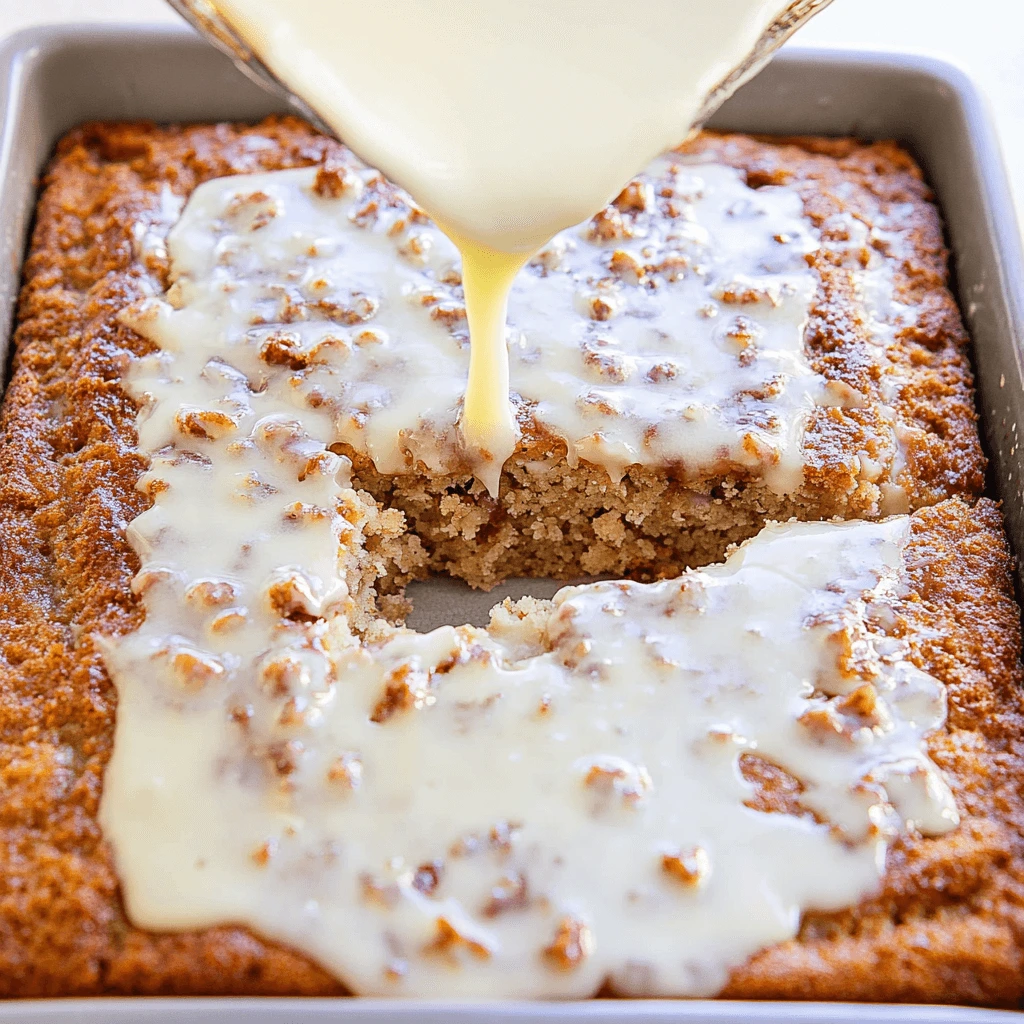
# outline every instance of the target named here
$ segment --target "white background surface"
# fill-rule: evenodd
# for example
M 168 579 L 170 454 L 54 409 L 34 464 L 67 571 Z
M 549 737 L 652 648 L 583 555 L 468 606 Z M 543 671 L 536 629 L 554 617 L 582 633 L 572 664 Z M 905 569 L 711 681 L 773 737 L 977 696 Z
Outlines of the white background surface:
M 834 0 L 833 5 L 797 34 L 798 43 L 829 46 L 897 50 L 929 54 L 950 60 L 969 72 L 989 98 L 996 119 L 1019 210 L 1024 212 L 1024 0 Z M 30 24 L 83 21 L 175 22 L 179 19 L 163 0 L 0 0 L 0 37 Z M 642 0 L 634 0 L 634 12 L 642 9 Z

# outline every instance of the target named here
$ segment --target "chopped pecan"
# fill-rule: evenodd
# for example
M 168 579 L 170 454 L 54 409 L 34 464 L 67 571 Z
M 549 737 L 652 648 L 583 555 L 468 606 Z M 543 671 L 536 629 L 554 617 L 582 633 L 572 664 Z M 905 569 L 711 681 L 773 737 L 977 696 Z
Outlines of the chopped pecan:
M 313 592 L 308 578 L 298 570 L 281 569 L 265 589 L 266 599 L 271 611 L 284 618 L 313 618 L 317 617 L 319 603 Z
M 674 282 L 683 278 L 693 265 L 690 257 L 683 253 L 677 252 L 667 252 L 652 269 L 655 273 L 659 274 L 668 281 Z
M 236 607 L 227 609 L 213 618 L 209 624 L 209 630 L 214 633 L 221 634 L 234 630 L 244 624 L 248 618 L 248 614 L 245 608 Z
M 645 276 L 644 266 L 633 254 L 623 249 L 616 249 L 611 256 L 609 263 L 609 270 L 622 280 L 634 285 L 639 284 Z
M 243 215 L 249 218 L 248 223 L 249 230 L 254 231 L 264 227 L 281 212 L 279 202 L 263 191 L 255 191 L 246 195 L 237 195 L 229 202 L 226 212 L 229 217 L 236 218 Z
M 406 240 L 399 248 L 399 253 L 412 263 L 421 266 L 426 264 L 433 246 L 433 241 L 430 235 L 424 232 L 417 232 L 409 235 Z
M 308 702 L 304 696 L 292 696 L 287 699 L 278 717 L 278 724 L 284 727 L 290 727 L 301 726 L 306 721 L 306 709 Z
M 762 438 L 749 432 L 744 434 L 741 444 L 744 452 L 759 463 L 765 465 L 774 465 L 780 460 L 780 453 L 776 447 Z
M 741 352 L 753 346 L 762 335 L 764 330 L 747 317 L 741 315 L 733 318 L 724 330 L 722 336 L 732 350 L 737 352 Z
M 613 201 L 613 205 L 622 212 L 637 213 L 646 211 L 651 201 L 651 187 L 639 179 L 634 179 L 625 187 Z
M 491 949 L 485 944 L 472 936 L 461 933 L 448 919 L 442 916 L 437 918 L 435 923 L 436 935 L 432 942 L 425 946 L 423 951 L 427 954 L 444 954 L 451 955 L 460 947 L 467 949 L 471 954 L 480 959 L 488 959 L 491 955 Z
M 576 405 L 580 412 L 586 415 L 595 415 L 614 416 L 618 415 L 618 409 L 606 398 L 595 392 L 591 391 L 580 395 L 576 401 Z
M 345 752 L 334 759 L 329 766 L 327 773 L 327 780 L 351 790 L 357 789 L 362 782 L 363 766 L 360 756 L 353 752 Z
M 259 351 L 259 355 L 262 360 L 272 365 L 283 365 L 295 370 L 301 369 L 308 365 L 309 359 L 309 353 L 303 351 L 301 339 L 299 335 L 293 332 L 277 331 L 267 336 Z
M 781 302 L 781 297 L 778 288 L 749 282 L 735 281 L 716 289 L 716 298 L 726 304 L 737 305 L 766 304 L 777 307 Z
M 502 819 L 491 828 L 489 835 L 489 840 L 491 848 L 505 854 L 510 852 L 517 833 L 522 826 L 518 823 Z
M 616 295 L 606 292 L 599 292 L 585 298 L 584 302 L 590 319 L 600 322 L 608 321 L 619 311 L 621 303 Z
M 698 888 L 705 883 L 710 873 L 710 860 L 706 851 L 701 846 L 695 846 L 688 849 L 663 854 L 661 860 L 662 870 L 675 881 L 689 888 Z
M 200 409 L 183 405 L 174 416 L 176 428 L 184 435 L 211 440 L 215 440 L 228 435 L 237 429 L 238 423 L 235 418 L 220 410 Z
M 371 328 L 362 331 L 355 335 L 353 342 L 358 347 L 363 347 L 373 345 L 383 344 L 387 339 L 386 333 L 379 329 Z
M 396 905 L 401 897 L 401 891 L 396 883 L 381 883 L 368 873 L 362 873 L 359 878 L 360 890 L 364 901 L 388 909 Z
M 372 319 L 376 314 L 379 308 L 379 300 L 359 292 L 355 292 L 344 301 L 322 299 L 312 304 L 312 308 L 333 322 L 348 326 L 358 325 Z
M 285 776 L 292 774 L 297 769 L 299 760 L 304 751 L 304 745 L 298 740 L 294 739 L 270 744 L 267 749 L 267 756 L 271 766 L 278 775 Z
M 243 729 L 247 729 L 254 715 L 254 707 L 250 704 L 240 704 L 232 707 L 229 712 L 229 717 L 232 722 Z
M 584 364 L 596 372 L 601 377 L 617 383 L 622 383 L 628 380 L 633 374 L 633 367 L 624 355 L 615 351 L 609 351 L 597 345 L 585 343 L 580 347 Z
M 259 675 L 261 686 L 268 695 L 274 697 L 288 696 L 296 689 L 309 683 L 309 675 L 299 655 L 293 652 L 285 652 L 270 660 L 265 662 L 260 666 Z
M 421 864 L 416 870 L 412 883 L 413 888 L 425 895 L 432 895 L 436 890 L 440 882 L 443 870 L 443 863 L 435 860 Z
M 379 724 L 387 721 L 397 713 L 421 707 L 426 703 L 433 703 L 427 692 L 430 677 L 410 663 L 406 662 L 399 665 L 388 674 L 383 693 L 375 706 L 370 718 L 372 722 Z
M 132 580 L 130 588 L 136 596 L 142 596 L 155 586 L 173 580 L 175 575 L 172 570 L 165 568 L 148 568 L 140 571 Z
M 432 307 L 430 311 L 431 318 L 449 327 L 457 326 L 467 319 L 467 313 L 464 304 L 456 302 L 442 302 Z
M 305 522 L 310 523 L 330 520 L 331 514 L 329 510 L 319 506 L 301 502 L 293 502 L 283 510 L 283 518 L 291 522 Z
M 679 367 L 677 363 L 668 360 L 664 360 L 655 364 L 649 369 L 645 375 L 645 379 L 652 383 L 658 383 L 664 381 L 675 379 L 679 373 Z
M 309 478 L 318 477 L 328 479 L 333 478 L 341 468 L 342 464 L 340 457 L 326 450 L 317 452 L 309 457 L 305 465 L 299 473 L 297 479 L 302 482 Z
M 256 865 L 260 867 L 265 867 L 275 853 L 277 848 L 277 841 L 272 839 L 266 841 L 258 846 L 250 855 L 251 858 Z
M 236 593 L 234 586 L 228 582 L 212 580 L 200 580 L 188 587 L 185 592 L 185 598 L 189 603 L 202 608 L 209 609 L 224 606 L 234 600 Z
M 262 480 L 257 472 L 249 472 L 242 479 L 238 485 L 235 493 L 239 498 L 247 503 L 256 503 L 277 493 L 277 487 Z
M 604 757 L 595 760 L 583 780 L 585 786 L 603 795 L 617 795 L 628 805 L 639 803 L 654 787 L 651 778 L 645 766 L 633 764 L 620 758 Z
M 185 649 L 177 651 L 171 658 L 172 669 L 178 681 L 189 690 L 199 690 L 216 680 L 225 676 L 226 670 L 224 666 L 217 658 L 199 651 Z
M 318 168 L 312 187 L 315 194 L 323 198 L 340 198 L 353 188 L 358 179 L 353 172 L 342 164 L 328 160 Z
M 563 971 L 575 969 L 593 952 L 594 944 L 591 930 L 584 922 L 573 916 L 566 916 L 560 921 L 553 942 L 543 949 L 542 953 L 545 960 L 551 965 Z
M 847 695 L 839 697 L 836 703 L 837 708 L 843 715 L 852 715 L 871 720 L 871 724 L 876 724 L 879 710 L 878 693 L 874 686 L 869 683 L 865 683 Z
M 392 982 L 399 982 L 408 972 L 408 961 L 399 957 L 391 959 L 386 965 L 383 970 L 385 979 Z
M 528 908 L 530 902 L 527 883 L 524 876 L 515 872 L 503 876 L 491 890 L 490 898 L 482 910 L 483 915 L 487 917 L 494 917 L 504 913 Z
M 586 236 L 590 241 L 605 242 L 630 237 L 631 233 L 618 209 L 612 206 L 608 206 L 596 214 L 589 223 L 586 230 Z

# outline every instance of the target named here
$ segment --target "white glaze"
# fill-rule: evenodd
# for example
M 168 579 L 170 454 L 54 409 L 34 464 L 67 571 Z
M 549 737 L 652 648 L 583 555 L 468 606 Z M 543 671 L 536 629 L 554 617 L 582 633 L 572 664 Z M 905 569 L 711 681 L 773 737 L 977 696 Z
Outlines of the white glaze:
M 570 463 L 583 456 L 617 478 L 630 464 L 679 466 L 692 478 L 748 470 L 782 493 L 798 488 L 802 478 L 804 425 L 815 404 L 835 404 L 835 393 L 808 364 L 802 335 L 816 282 L 803 257 L 819 244 L 794 191 L 784 188 L 749 189 L 732 168 L 660 157 L 634 186 L 647 208 L 619 219 L 607 241 L 597 235 L 607 218 L 561 232 L 520 275 L 512 291 L 509 318 L 512 388 L 517 405 L 567 446 Z M 167 299 L 152 300 L 138 329 L 156 340 L 187 335 L 191 356 L 208 358 L 226 345 L 232 364 L 257 386 L 274 377 L 287 378 L 290 409 L 315 408 L 333 421 L 324 441 L 342 440 L 370 456 L 381 473 L 451 470 L 467 463 L 456 426 L 467 370 L 467 335 L 458 253 L 403 193 L 355 163 L 330 180 L 344 192 L 338 198 L 316 192 L 317 170 L 305 169 L 214 180 L 197 189 L 169 240 L 177 282 Z M 884 263 L 862 272 L 880 294 L 892 289 Z
M 286 624 L 266 613 L 258 595 L 267 578 L 226 572 L 253 613 L 228 642 L 212 634 L 181 596 L 188 571 L 146 589 L 147 623 L 107 655 L 119 696 L 117 734 L 100 813 L 134 923 L 169 930 L 240 921 L 313 955 L 360 993 L 515 996 L 588 996 L 609 976 L 627 994 L 711 995 L 751 953 L 795 935 L 803 909 L 840 909 L 873 891 L 883 870 L 887 843 L 904 826 L 940 834 L 958 821 L 952 795 L 923 749 L 923 737 L 945 720 L 944 689 L 906 661 L 906 647 L 868 625 L 899 581 L 909 520 L 902 516 L 880 524 L 798 524 L 770 527 L 721 565 L 660 584 L 601 583 L 560 591 L 552 609 L 526 624 L 500 610 L 489 632 L 468 627 L 397 633 L 377 646 L 359 646 L 339 616 L 312 625 Z M 744 805 L 754 793 L 737 769 L 742 754 L 756 754 L 783 768 L 805 787 L 801 803 L 823 820 L 757 812 Z M 173 671 L 165 653 L 178 645 L 215 657 L 227 671 L 197 680 Z M 546 953 L 568 921 L 585 929 L 579 958 Z M 307 531 L 308 555 L 330 547 L 322 534 Z M 286 532 L 261 540 L 275 554 Z

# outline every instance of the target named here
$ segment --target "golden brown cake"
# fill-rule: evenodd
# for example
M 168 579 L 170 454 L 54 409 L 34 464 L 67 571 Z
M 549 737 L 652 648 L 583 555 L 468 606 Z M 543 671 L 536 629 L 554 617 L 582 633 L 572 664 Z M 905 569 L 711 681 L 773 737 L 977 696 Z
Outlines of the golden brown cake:
M 362 544 L 350 578 L 351 593 L 371 621 L 375 580 L 393 587 L 429 568 L 488 584 L 511 574 L 566 577 L 602 572 L 661 577 L 720 555 L 728 543 L 754 534 L 766 518 L 884 515 L 880 484 L 898 483 L 915 512 L 904 587 L 888 630 L 909 643 L 913 662 L 949 688 L 948 725 L 929 740 L 929 754 L 948 776 L 962 817 L 960 827 L 942 838 L 903 837 L 892 848 L 880 893 L 846 912 L 805 914 L 798 939 L 764 951 L 734 973 L 723 995 L 734 998 L 827 998 L 1015 1005 L 1024 993 L 1024 841 L 1018 741 L 1021 725 L 1020 627 L 998 508 L 978 496 L 984 479 L 962 329 L 947 283 L 938 216 L 911 158 L 893 145 L 704 135 L 693 148 L 741 169 L 752 187 L 785 181 L 800 191 L 806 215 L 820 226 L 841 211 L 865 222 L 890 217 L 875 254 L 891 262 L 898 301 L 919 311 L 914 325 L 898 332 L 882 360 L 864 337 L 863 314 L 843 256 L 822 252 L 809 261 L 820 284 L 806 338 L 815 369 L 870 400 L 814 410 L 805 441 L 806 467 L 800 491 L 785 500 L 733 471 L 685 483 L 663 470 L 628 471 L 619 486 L 594 467 L 560 468 L 539 497 L 526 464 L 566 453 L 523 418 L 525 444 L 508 468 L 497 505 L 465 473 L 382 475 L 349 446 L 363 494 L 350 510 Z M 165 994 L 341 994 L 342 986 L 312 960 L 236 927 L 157 935 L 134 928 L 124 914 L 110 852 L 96 823 L 104 770 L 111 755 L 116 702 L 97 638 L 130 633 L 143 616 L 130 584 L 139 564 L 125 537 L 125 526 L 150 503 L 135 486 L 146 467 L 135 446 L 135 404 L 120 383 L 131 358 L 151 348 L 118 317 L 169 269 L 139 237 L 167 233 L 166 190 L 183 197 L 212 177 L 346 160 L 338 146 L 287 118 L 249 127 L 160 128 L 139 124 L 86 126 L 63 141 L 45 179 L 20 306 L 12 377 L 3 406 L 0 474 L 2 597 L 3 858 L 0 867 L 0 957 L 4 995 Z M 764 764 L 750 768 L 764 810 L 792 810 L 799 800 L 788 777 Z M 893 407 L 903 426 L 904 465 L 885 464 L 868 480 L 863 456 L 891 450 L 892 425 L 880 406 Z M 899 392 L 874 401 L 887 377 L 898 371 Z

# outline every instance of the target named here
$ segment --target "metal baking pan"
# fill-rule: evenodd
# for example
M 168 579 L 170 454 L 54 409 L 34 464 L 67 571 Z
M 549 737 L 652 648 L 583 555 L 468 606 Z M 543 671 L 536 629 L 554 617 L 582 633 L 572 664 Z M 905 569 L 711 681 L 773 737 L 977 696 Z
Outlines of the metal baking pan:
M 1024 454 L 1017 440 L 1019 423 L 1024 430 L 1024 261 L 1010 193 L 986 107 L 965 75 L 944 63 L 911 56 L 789 49 L 726 104 L 712 122 L 713 127 L 763 133 L 853 134 L 866 138 L 895 138 L 908 145 L 921 162 L 945 215 L 960 301 L 974 342 L 981 414 L 992 464 L 992 493 L 1002 498 L 1014 551 L 1024 552 Z M 252 120 L 283 109 L 280 103 L 237 72 L 228 59 L 185 30 L 139 26 L 104 28 L 64 26 L 20 32 L 0 46 L 0 350 L 3 365 L 38 175 L 59 136 L 88 119 L 150 119 L 163 122 L 231 119 Z M 631 1023 L 770 1021 L 810 1024 L 992 1024 L 1021 1019 L 1014 1013 L 964 1008 L 851 1004 L 599 1000 L 573 1003 L 470 1003 L 349 999 L 177 999 L 17 1000 L 0 1005 L 0 1023 L 183 1024 L 187 1022 L 290 1024 L 305 1020 L 351 1024 L 485 1024 L 578 1024 L 582 1021 L 619 1021 Z

